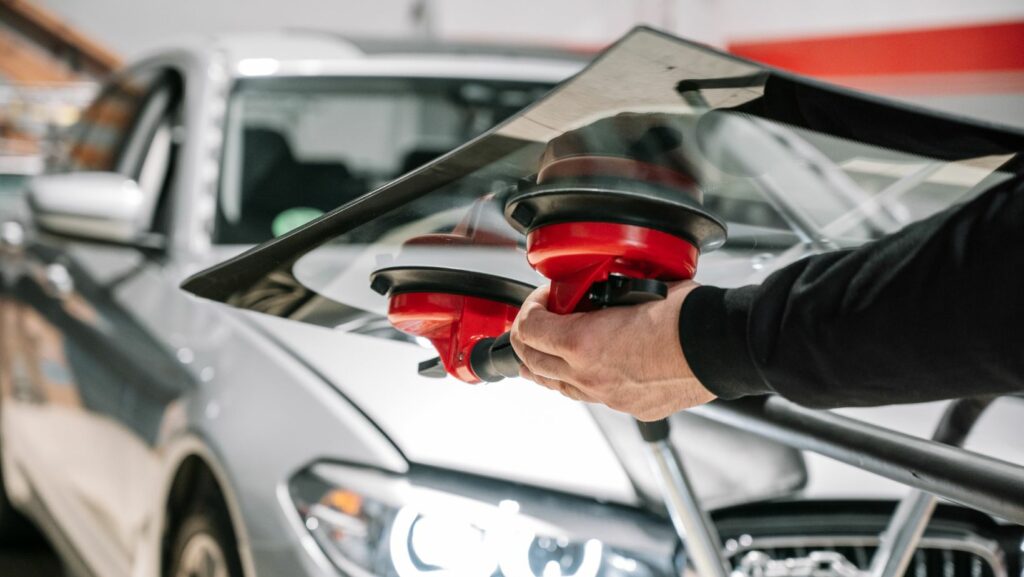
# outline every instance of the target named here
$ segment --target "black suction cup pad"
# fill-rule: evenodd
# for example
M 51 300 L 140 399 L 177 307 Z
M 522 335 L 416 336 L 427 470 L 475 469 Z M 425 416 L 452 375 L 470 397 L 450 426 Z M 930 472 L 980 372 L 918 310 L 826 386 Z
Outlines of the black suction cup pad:
M 470 271 L 431 267 L 391 267 L 378 270 L 371 274 L 371 289 L 382 295 L 393 296 L 406 293 L 442 293 L 476 297 L 520 306 L 536 287 L 514 280 L 489 274 Z
M 686 197 L 678 190 L 628 179 L 612 178 L 584 178 L 580 179 L 562 179 L 548 184 L 524 187 L 512 193 L 506 201 L 505 217 L 512 227 L 524 234 L 545 225 L 575 222 L 604 222 L 633 225 L 662 231 L 692 241 L 703 253 L 718 248 L 726 241 L 726 225 L 705 209 L 696 201 Z

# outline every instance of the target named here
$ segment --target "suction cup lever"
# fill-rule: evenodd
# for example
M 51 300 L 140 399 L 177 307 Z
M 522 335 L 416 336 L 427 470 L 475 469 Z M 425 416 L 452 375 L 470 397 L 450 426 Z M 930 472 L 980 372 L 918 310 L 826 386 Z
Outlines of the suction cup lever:
M 418 375 L 431 378 L 444 378 L 448 375 L 440 357 L 434 357 L 418 363 Z
M 631 305 L 663 299 L 667 297 L 668 285 L 664 282 L 655 279 L 641 278 L 636 278 L 612 274 L 607 280 L 594 283 L 588 293 L 588 298 L 595 308 Z

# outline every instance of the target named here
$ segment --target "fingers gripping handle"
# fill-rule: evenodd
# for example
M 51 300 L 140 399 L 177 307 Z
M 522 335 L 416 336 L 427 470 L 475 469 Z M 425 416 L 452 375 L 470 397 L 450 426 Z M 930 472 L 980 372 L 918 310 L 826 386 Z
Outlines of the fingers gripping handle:
M 591 285 L 587 295 L 589 308 L 603 308 L 611 306 L 622 306 L 662 299 L 667 295 L 667 284 L 653 279 L 633 278 L 614 275 L 606 280 Z M 477 342 L 472 351 L 470 362 L 471 369 L 483 382 L 496 382 L 505 378 L 518 377 L 522 363 L 511 346 L 510 333 L 507 332 L 495 338 L 486 338 Z
M 587 295 L 587 309 L 629 305 L 666 298 L 667 284 L 653 279 L 633 278 L 614 275 L 606 280 L 590 285 Z M 510 344 L 510 333 L 507 332 L 495 338 L 484 338 L 477 342 L 472 351 L 470 359 L 470 368 L 477 377 L 486 382 L 496 382 L 506 378 L 518 377 L 522 363 Z
M 505 378 L 518 377 L 522 363 L 511 345 L 510 338 L 510 332 L 506 332 L 495 338 L 486 338 L 477 342 L 472 351 L 469 365 L 478 378 L 486 382 L 496 382 Z

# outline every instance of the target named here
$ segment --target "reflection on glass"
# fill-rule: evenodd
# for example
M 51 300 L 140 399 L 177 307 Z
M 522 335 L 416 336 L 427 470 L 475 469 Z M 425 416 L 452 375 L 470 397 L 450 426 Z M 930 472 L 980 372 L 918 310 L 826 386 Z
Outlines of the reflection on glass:
M 419 78 L 319 78 L 251 78 L 240 82 L 230 103 L 215 241 L 222 243 L 257 243 L 278 236 L 417 167 L 436 158 L 498 123 L 551 88 L 538 83 Z
M 369 289 L 370 272 L 395 261 L 404 242 L 422 235 L 452 232 L 474 204 L 494 218 L 495 234 L 517 237 L 520 249 L 498 255 L 451 246 L 420 247 L 421 257 L 538 284 L 545 279 L 522 270 L 524 238 L 503 218 L 506 199 L 519 188 L 537 184 L 542 156 L 551 140 L 599 121 L 632 115 L 656 115 L 676 134 L 669 153 L 687 167 L 699 186 L 705 208 L 728 226 L 728 240 L 722 249 L 702 255 L 696 280 L 728 287 L 757 282 L 780 267 L 810 254 L 853 247 L 890 233 L 976 195 L 1006 178 L 1024 139 L 1012 130 L 972 124 L 833 88 L 780 73 L 650 30 L 638 29 L 610 49 L 587 68 L 536 103 L 454 153 L 383 186 L 379 190 L 299 231 L 278 247 L 274 268 L 254 283 L 234 285 L 227 300 L 234 304 L 352 332 L 388 338 L 404 339 L 382 320 L 387 301 Z M 351 158 L 351 173 L 366 180 L 348 194 L 338 185 L 319 208 L 325 210 L 405 170 L 394 156 L 375 158 L 373 139 L 386 137 L 375 127 L 364 150 L 338 151 L 334 158 Z M 310 105 L 293 90 L 255 89 L 251 98 L 243 100 L 244 131 L 255 130 L 260 116 L 286 115 L 286 109 Z M 225 223 L 240 230 L 255 222 L 244 207 L 245 175 L 232 186 L 226 181 L 221 201 Z M 638 158 L 630 147 L 636 137 L 627 130 L 602 132 L 602 147 L 623 158 Z M 422 129 L 408 129 L 406 150 L 415 150 L 433 141 L 450 146 L 456 135 L 430 140 Z M 316 106 L 337 107 L 340 97 L 306 91 Z M 469 125 L 475 106 L 448 106 L 446 114 L 465 114 Z M 387 98 L 376 113 L 367 98 L 365 115 L 386 118 Z M 421 105 L 426 106 L 447 92 L 426 90 Z M 240 259 L 231 266 L 267 267 L 266 263 Z M 316 147 L 334 145 L 307 143 L 310 160 Z

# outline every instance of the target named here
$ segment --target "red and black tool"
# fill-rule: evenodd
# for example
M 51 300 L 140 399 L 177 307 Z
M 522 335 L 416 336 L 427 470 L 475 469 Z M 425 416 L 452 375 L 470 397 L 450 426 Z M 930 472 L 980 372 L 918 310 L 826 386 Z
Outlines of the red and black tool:
M 531 267 L 552 281 L 547 308 L 562 314 L 665 298 L 669 283 L 693 278 L 700 253 L 724 244 L 726 227 L 702 206 L 702 193 L 693 170 L 681 150 L 682 131 L 673 126 L 673 117 L 656 114 L 625 114 L 601 120 L 551 140 L 543 154 L 535 183 L 519 188 L 505 200 L 504 217 L 513 228 L 526 236 L 526 257 Z M 520 363 L 510 344 L 508 330 L 531 287 L 508 279 L 479 273 L 418 266 L 382 268 L 372 276 L 374 289 L 389 297 L 389 320 L 403 332 L 429 338 L 439 352 L 444 371 L 466 382 L 493 381 L 518 375 Z M 698 500 L 670 439 L 667 419 L 637 424 L 650 450 L 651 467 L 660 484 L 666 508 L 700 575 L 707 577 L 727 577 L 730 571 L 716 531 Z M 490 242 L 477 227 L 462 225 L 450 235 L 430 235 L 412 240 L 405 244 L 474 244 Z M 421 366 L 421 373 L 433 373 L 439 366 L 429 361 Z
M 690 164 L 680 150 L 681 133 L 665 115 L 627 115 L 607 118 L 559 137 L 550 142 L 541 160 L 535 185 L 521 188 L 506 199 L 505 219 L 527 238 L 526 255 L 530 266 L 552 281 L 547 308 L 561 314 L 637 303 L 666 297 L 669 283 L 693 278 L 699 254 L 724 244 L 726 227 L 701 206 L 702 193 Z M 477 352 L 485 381 L 518 374 L 518 368 L 506 358 L 512 353 L 506 334 L 494 339 L 489 354 Z M 498 374 L 484 374 L 490 366 L 498 369 Z
M 478 369 L 473 366 L 473 352 L 490 349 L 476 346 L 482 339 L 491 344 L 494 336 L 508 332 L 522 303 L 535 287 L 506 277 L 453 268 L 450 262 L 409 262 L 408 254 L 399 255 L 398 263 L 377 270 L 371 276 L 371 289 L 388 297 L 388 319 L 397 329 L 414 336 L 428 339 L 439 353 L 439 357 L 422 362 L 418 368 L 421 376 L 442 377 L 448 374 L 469 383 L 479 382 Z M 403 244 L 403 253 L 418 253 L 417 248 L 436 249 L 435 254 L 456 249 L 488 248 L 521 253 L 513 237 L 495 232 L 508 227 L 502 222 L 489 224 L 486 210 L 489 199 L 483 199 L 474 206 L 463 220 L 450 233 L 425 235 L 412 238 Z M 427 250 L 421 252 L 427 257 L 433 251 Z
M 551 140 L 542 157 L 535 184 L 520 187 L 506 199 L 504 215 L 513 228 L 526 235 L 526 259 L 534 269 L 552 281 L 548 309 L 560 314 L 642 302 L 666 297 L 668 283 L 693 278 L 699 253 L 719 247 L 725 240 L 725 226 L 701 206 L 701 191 L 690 166 L 680 150 L 681 132 L 672 126 L 671 117 L 655 114 L 626 114 L 602 120 Z M 466 382 L 495 381 L 518 375 L 519 362 L 511 348 L 507 331 L 530 289 L 529 285 L 487 274 L 421 266 L 403 266 L 378 270 L 372 278 L 374 289 L 389 297 L 389 320 L 402 331 L 430 339 L 439 352 L 444 371 Z M 482 234 L 479 226 L 463 223 L 453 234 L 416 237 L 405 246 L 429 244 L 488 245 L 497 241 Z M 431 374 L 437 363 L 421 366 L 421 373 Z

